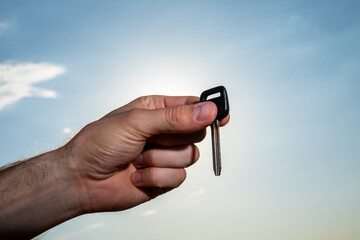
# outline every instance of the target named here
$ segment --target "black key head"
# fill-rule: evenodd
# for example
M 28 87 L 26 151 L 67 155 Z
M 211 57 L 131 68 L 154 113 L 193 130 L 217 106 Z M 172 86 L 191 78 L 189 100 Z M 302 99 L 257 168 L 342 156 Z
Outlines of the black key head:
M 220 120 L 226 117 L 229 113 L 229 105 L 227 93 L 226 89 L 222 86 L 219 86 L 205 91 L 201 94 L 200 98 L 200 102 L 209 101 L 211 101 L 215 103 L 217 107 L 217 115 L 216 120 Z

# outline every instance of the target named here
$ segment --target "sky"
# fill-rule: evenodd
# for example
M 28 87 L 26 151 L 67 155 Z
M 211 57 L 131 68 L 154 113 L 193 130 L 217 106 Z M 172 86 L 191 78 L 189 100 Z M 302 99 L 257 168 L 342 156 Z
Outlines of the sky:
M 40 239 L 170 239 L 277 239 L 360 239 L 360 233 L 360 33 L 360 3 L 356 1 L 119 1 L 112 0 L 92 1 L 34 1 L 0 0 L 0 165 L 27 158 L 56 148 L 64 144 L 86 124 L 142 95 L 160 94 L 167 95 L 200 95 L 202 91 L 220 85 L 226 86 L 229 96 L 231 119 L 229 124 L 220 131 L 223 168 L 221 177 L 215 177 L 212 170 L 211 144 L 209 135 L 198 145 L 201 157 L 198 162 L 187 170 L 187 180 L 177 189 L 140 206 L 121 212 L 89 214 L 68 221 L 42 234 Z

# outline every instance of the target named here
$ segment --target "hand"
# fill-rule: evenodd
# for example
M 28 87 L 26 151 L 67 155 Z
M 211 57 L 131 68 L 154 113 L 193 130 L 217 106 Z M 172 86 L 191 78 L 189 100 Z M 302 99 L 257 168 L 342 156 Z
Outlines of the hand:
M 18 163 L 0 169 L 0 239 L 29 239 L 50 228 L 62 222 L 85 213 L 93 212 L 122 210 L 130 208 L 157 196 L 178 186 L 184 181 L 186 175 L 184 168 L 194 163 L 199 158 L 199 151 L 194 143 L 201 141 L 205 136 L 206 132 L 205 128 L 212 123 L 217 113 L 215 104 L 211 102 L 201 103 L 196 103 L 199 99 L 195 97 L 178 97 L 151 96 L 140 98 L 108 114 L 104 117 L 86 126 L 65 146 Z M 228 116 L 220 122 L 224 125 L 230 120 Z
M 193 144 L 202 140 L 206 134 L 206 127 L 214 121 L 218 110 L 213 102 L 197 103 L 200 99 L 196 97 L 182 97 L 148 96 L 139 98 L 128 104 L 108 114 L 97 121 L 91 123 L 82 129 L 65 147 L 70 153 L 71 166 L 74 171 L 81 190 L 81 203 L 84 212 L 113 211 L 127 209 L 149 200 L 178 186 L 185 180 L 186 174 L 184 168 L 194 163 L 199 157 L 199 149 Z M 229 116 L 220 121 L 223 127 L 229 120 Z

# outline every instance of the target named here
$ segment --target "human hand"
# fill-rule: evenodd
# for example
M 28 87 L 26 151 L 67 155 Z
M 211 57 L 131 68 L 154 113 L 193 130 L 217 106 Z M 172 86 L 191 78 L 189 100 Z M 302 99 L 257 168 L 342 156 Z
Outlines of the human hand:
M 139 98 L 128 104 L 87 125 L 64 147 L 70 154 L 70 165 L 76 176 L 80 191 L 80 203 L 84 212 L 114 211 L 127 209 L 149 200 L 178 186 L 185 180 L 186 174 L 184 168 L 193 164 L 199 157 L 199 149 L 193 144 L 202 140 L 206 134 L 206 127 L 214 121 L 217 111 L 215 104 L 211 102 L 196 103 L 200 98 L 191 97 L 147 96 Z M 220 122 L 223 127 L 229 120 L 229 115 Z
M 86 126 L 68 143 L 62 147 L 0 169 L 0 238 L 13 239 L 29 239 L 62 222 L 85 213 L 94 212 L 123 210 L 138 205 L 178 186 L 184 181 L 186 175 L 184 168 L 194 163 L 199 158 L 199 151 L 194 143 L 201 141 L 205 136 L 206 132 L 205 128 L 212 123 L 216 116 L 217 112 L 215 104 L 211 102 L 196 103 L 199 99 L 195 97 L 179 97 L 149 96 L 140 98 L 108 114 L 102 118 Z M 220 122 L 224 125 L 230 120 L 228 116 Z

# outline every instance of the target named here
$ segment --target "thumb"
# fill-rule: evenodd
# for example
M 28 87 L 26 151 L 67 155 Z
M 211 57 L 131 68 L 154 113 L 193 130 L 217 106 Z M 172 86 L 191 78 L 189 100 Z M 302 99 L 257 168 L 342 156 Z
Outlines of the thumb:
M 190 133 L 198 131 L 208 126 L 215 120 L 217 113 L 217 108 L 215 104 L 211 102 L 201 102 L 196 104 L 186 105 L 180 105 L 167 108 L 154 109 L 150 110 L 146 109 L 135 109 L 131 115 L 131 120 L 133 128 L 144 137 L 148 138 L 154 135 L 166 133 Z

